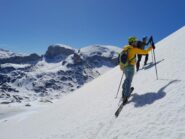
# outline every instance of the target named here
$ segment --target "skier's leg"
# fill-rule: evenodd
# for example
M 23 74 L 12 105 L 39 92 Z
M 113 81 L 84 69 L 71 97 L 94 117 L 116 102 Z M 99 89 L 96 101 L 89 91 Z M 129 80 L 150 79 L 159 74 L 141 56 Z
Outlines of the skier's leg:
M 148 60 L 148 55 L 149 54 L 145 55 L 145 60 L 144 65 L 146 65 Z
M 132 81 L 134 74 L 134 66 L 129 66 L 124 69 L 125 74 L 125 78 L 122 88 L 123 88 L 122 95 L 128 97 L 130 94 L 130 89 Z
M 138 54 L 137 57 L 138 57 L 136 65 L 136 71 L 138 71 L 140 66 L 140 62 L 142 57 L 142 55 Z

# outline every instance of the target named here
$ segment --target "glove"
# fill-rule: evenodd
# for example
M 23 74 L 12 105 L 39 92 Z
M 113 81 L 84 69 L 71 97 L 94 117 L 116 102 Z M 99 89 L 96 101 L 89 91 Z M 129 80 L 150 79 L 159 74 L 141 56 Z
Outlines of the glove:
M 153 42 L 152 41 L 152 45 L 151 43 L 153 49 L 155 49 L 155 46 Z

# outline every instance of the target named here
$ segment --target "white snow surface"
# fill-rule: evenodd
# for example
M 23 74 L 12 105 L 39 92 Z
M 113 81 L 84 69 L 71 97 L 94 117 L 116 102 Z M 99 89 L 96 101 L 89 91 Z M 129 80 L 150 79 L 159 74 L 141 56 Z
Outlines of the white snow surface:
M 77 50 L 68 45 L 62 44 L 58 44 L 60 43 L 56 44 L 52 45 L 53 46 L 57 46 L 68 49 L 72 50 L 77 51 Z
M 49 63 L 45 61 L 45 59 L 44 59 L 40 61 L 39 61 L 33 69 L 32 69 L 34 74 L 46 73 L 51 72 L 49 73 L 54 73 L 60 70 L 62 70 L 66 71 L 67 70 L 66 66 L 60 66 L 62 65 L 62 61 L 57 63 Z
M 80 139 L 158 139 L 185 139 L 185 69 L 185 54 L 185 26 L 171 35 L 156 44 L 156 48 L 155 52 L 156 56 L 159 79 L 156 81 L 155 66 L 150 64 L 135 74 L 132 85 L 136 88 L 129 100 L 129 103 L 123 107 L 123 109 L 118 118 L 113 117 L 118 106 L 119 98 L 121 95 L 121 90 L 117 100 L 115 96 L 118 88 L 122 73 L 118 67 L 115 68 L 107 72 L 96 79 L 88 83 L 73 93 L 64 97 L 53 104 L 47 106 L 40 109 L 32 110 L 18 114 L 14 116 L 4 118 L 0 120 L 0 139 Z M 152 55 L 150 54 L 150 59 L 149 64 L 152 60 Z
M 30 64 L 17 64 L 9 63 L 5 63 L 7 64 L 3 64 L 0 66 L 4 68 L 7 67 L 12 67 L 16 69 L 21 68 L 25 68 L 30 66 Z

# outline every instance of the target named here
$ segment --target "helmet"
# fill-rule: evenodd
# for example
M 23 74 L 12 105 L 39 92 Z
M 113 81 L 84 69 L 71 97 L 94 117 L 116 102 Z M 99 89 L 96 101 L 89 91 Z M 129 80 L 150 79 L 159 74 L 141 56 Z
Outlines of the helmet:
M 133 43 L 137 41 L 137 38 L 134 36 L 128 38 L 128 42 L 129 44 Z

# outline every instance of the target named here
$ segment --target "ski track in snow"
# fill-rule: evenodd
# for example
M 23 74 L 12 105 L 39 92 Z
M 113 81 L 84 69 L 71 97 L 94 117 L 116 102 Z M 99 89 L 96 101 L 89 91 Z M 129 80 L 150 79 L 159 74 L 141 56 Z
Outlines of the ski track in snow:
M 100 123 L 100 125 L 98 129 L 97 130 L 97 131 L 91 139 L 97 139 L 106 138 L 108 132 L 111 128 L 113 125 L 115 121 L 115 118 L 113 118 L 107 123 L 102 124 L 104 123 Z

